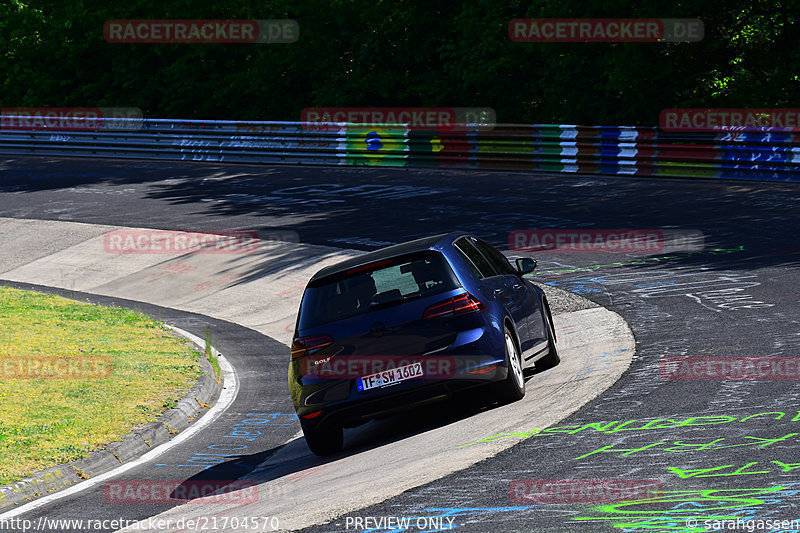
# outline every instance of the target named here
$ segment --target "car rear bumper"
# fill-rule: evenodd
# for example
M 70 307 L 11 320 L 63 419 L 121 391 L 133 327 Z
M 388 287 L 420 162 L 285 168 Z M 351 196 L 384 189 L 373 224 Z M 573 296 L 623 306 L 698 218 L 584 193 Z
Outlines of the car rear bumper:
M 456 379 L 444 381 L 421 381 L 413 386 L 408 386 L 404 383 L 387 387 L 378 391 L 370 391 L 370 395 L 359 398 L 349 397 L 345 400 L 327 403 L 307 405 L 297 410 L 298 416 L 302 418 L 305 424 L 311 426 L 326 423 L 333 423 L 346 427 L 354 427 L 371 419 L 414 408 L 419 405 L 456 392 L 485 385 L 492 381 L 485 379 Z M 499 379 L 505 379 L 507 372 L 506 367 L 498 367 L 496 374 Z M 307 419 L 304 415 L 317 413 L 321 414 Z
M 362 392 L 357 385 L 358 377 L 350 373 L 344 377 L 333 379 L 321 379 L 314 375 L 297 376 L 300 365 L 290 367 L 290 382 L 295 388 L 293 399 L 297 413 L 304 423 L 311 426 L 328 422 L 334 422 L 343 426 L 353 426 L 384 414 L 408 409 L 419 403 L 462 390 L 506 379 L 507 375 L 504 346 L 491 328 L 459 332 L 459 337 L 469 342 L 455 342 L 447 349 L 424 355 L 408 356 L 409 360 L 418 360 L 436 371 L 419 378 L 415 378 Z

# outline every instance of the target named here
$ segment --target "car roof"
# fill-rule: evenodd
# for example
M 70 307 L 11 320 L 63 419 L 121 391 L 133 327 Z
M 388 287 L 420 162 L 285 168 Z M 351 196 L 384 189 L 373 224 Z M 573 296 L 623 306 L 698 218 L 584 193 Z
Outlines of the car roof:
M 394 245 L 354 257 L 324 268 L 317 272 L 309 281 L 315 281 L 328 276 L 340 273 L 347 270 L 381 260 L 426 250 L 438 250 L 461 237 L 469 234 L 462 231 L 456 231 L 450 233 L 431 236 Z

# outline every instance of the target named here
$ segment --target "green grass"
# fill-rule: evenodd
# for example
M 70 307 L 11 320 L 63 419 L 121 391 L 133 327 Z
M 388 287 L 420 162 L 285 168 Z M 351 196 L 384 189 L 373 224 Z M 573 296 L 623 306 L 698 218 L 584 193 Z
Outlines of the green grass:
M 204 350 L 206 357 L 214 369 L 217 383 L 221 383 L 221 368 L 219 364 L 219 360 L 217 356 L 213 354 L 212 347 L 210 329 L 206 326 L 205 337 L 205 350 Z
M 0 386 L 0 484 L 12 483 L 38 470 L 87 456 L 91 452 L 121 439 L 135 427 L 156 420 L 161 413 L 174 406 L 191 388 L 200 374 L 199 354 L 188 347 L 185 341 L 151 318 L 128 309 L 90 305 L 54 296 L 0 287 L 0 364 L 18 358 L 44 358 L 48 361 L 76 361 L 80 358 L 107 358 L 111 361 L 110 375 L 73 378 L 1 378 Z

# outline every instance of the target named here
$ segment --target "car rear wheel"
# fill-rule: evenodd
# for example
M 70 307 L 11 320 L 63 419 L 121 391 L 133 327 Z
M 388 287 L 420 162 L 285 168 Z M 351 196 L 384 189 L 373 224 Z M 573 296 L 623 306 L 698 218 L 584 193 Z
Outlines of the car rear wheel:
M 315 455 L 322 456 L 330 455 L 341 450 L 343 445 L 343 428 L 335 423 L 325 423 L 311 427 L 301 419 L 301 427 L 308 445 L 310 449 Z
M 544 357 L 535 362 L 536 369 L 545 370 L 557 366 L 560 362 L 560 358 L 556 346 L 556 339 L 553 322 L 546 301 L 542 307 L 543 320 L 547 327 L 548 339 L 548 354 Z
M 506 379 L 495 386 L 495 395 L 500 402 L 505 403 L 516 401 L 524 397 L 525 393 L 525 384 L 520 354 L 509 328 L 505 325 L 504 330 L 504 340 L 506 356 L 508 367 L 508 374 Z

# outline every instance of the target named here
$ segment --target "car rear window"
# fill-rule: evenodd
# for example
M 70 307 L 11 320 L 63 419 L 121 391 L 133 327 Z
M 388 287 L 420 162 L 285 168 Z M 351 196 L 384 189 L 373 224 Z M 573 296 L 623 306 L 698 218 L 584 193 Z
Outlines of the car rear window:
M 445 258 L 439 252 L 426 251 L 375 262 L 374 266 L 359 267 L 315 281 L 309 285 L 304 294 L 300 309 L 299 328 L 306 329 L 355 316 L 416 299 L 451 290 L 460 285 Z

